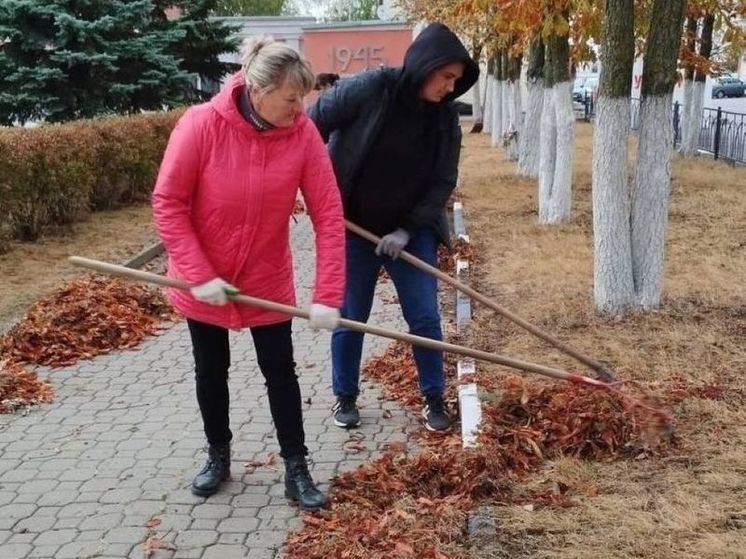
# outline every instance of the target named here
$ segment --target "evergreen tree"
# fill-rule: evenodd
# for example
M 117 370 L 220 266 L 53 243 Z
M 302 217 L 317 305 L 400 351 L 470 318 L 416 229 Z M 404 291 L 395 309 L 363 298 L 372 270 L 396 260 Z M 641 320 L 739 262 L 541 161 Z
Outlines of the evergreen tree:
M 0 8 L 0 83 L 0 122 L 7 124 L 37 119 L 57 122 L 106 114 L 135 112 L 144 109 L 158 109 L 182 103 L 194 77 L 181 67 L 174 53 L 175 47 L 186 35 L 186 30 L 176 25 L 161 28 L 153 25 L 152 15 L 155 8 L 151 0 L 3 0 Z
M 159 29 L 176 29 L 184 37 L 170 47 L 169 52 L 179 60 L 179 68 L 200 78 L 200 84 L 195 80 L 188 89 L 187 96 L 192 100 L 203 100 L 209 97 L 215 87 L 225 75 L 237 71 L 240 65 L 221 61 L 218 57 L 222 54 L 235 52 L 239 47 L 239 40 L 236 34 L 238 28 L 224 24 L 221 20 L 208 19 L 219 0 L 155 0 L 153 19 Z M 167 21 L 166 8 L 178 8 L 181 16 L 171 21 Z
M 328 6 L 324 19 L 328 21 L 344 21 L 373 20 L 378 19 L 377 10 L 379 4 L 377 0 L 332 0 Z
M 292 8 L 288 0 L 216 0 L 215 4 L 212 10 L 213 15 L 222 16 L 277 16 L 288 13 Z

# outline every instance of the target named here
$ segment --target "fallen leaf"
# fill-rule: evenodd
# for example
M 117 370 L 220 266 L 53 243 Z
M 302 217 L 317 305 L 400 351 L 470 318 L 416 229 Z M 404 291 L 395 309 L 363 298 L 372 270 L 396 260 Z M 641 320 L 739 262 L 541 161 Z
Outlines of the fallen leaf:
M 388 452 L 397 453 L 402 453 L 406 451 L 407 447 L 407 443 L 400 441 L 393 441 L 391 442 L 387 442 L 383 445 L 383 449 Z
M 401 542 L 397 542 L 395 546 L 396 551 L 397 551 L 402 554 L 409 555 L 413 555 L 414 553 L 414 548 L 408 544 Z
M 357 453 L 368 450 L 364 443 L 356 440 L 348 440 L 343 444 L 343 448 L 348 452 L 353 453 Z

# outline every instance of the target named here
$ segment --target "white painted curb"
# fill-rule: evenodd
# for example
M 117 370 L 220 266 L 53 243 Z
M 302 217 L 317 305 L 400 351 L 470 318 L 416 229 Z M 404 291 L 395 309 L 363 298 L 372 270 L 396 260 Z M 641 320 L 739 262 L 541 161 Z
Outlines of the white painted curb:
M 461 424 L 462 448 L 468 448 L 477 447 L 477 437 L 482 415 L 476 382 L 459 385 L 458 393 L 459 409 Z M 468 334 L 468 328 L 471 322 L 471 299 L 457 289 L 456 296 L 456 313 L 457 331 Z M 454 201 L 453 207 L 454 235 L 469 244 L 469 237 L 466 231 L 463 216 L 463 203 Z M 457 376 L 460 382 L 465 377 L 476 374 L 476 365 L 474 361 L 469 359 L 462 359 L 457 362 Z M 465 260 L 456 260 L 456 277 L 462 282 L 467 283 L 469 267 L 469 262 Z

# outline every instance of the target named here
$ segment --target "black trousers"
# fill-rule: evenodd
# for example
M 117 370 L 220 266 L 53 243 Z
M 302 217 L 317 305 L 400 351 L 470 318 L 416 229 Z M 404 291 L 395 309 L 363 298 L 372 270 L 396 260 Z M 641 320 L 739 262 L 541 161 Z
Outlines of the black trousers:
M 295 371 L 291 333 L 291 320 L 283 323 L 251 328 L 259 367 L 265 379 L 271 413 L 275 426 L 282 457 L 307 454 L 303 425 L 300 389 Z M 225 445 L 233 438 L 229 425 L 229 406 L 228 371 L 230 364 L 230 353 L 228 329 L 188 319 L 188 325 L 191 336 L 195 362 L 196 392 L 207 440 L 210 445 Z

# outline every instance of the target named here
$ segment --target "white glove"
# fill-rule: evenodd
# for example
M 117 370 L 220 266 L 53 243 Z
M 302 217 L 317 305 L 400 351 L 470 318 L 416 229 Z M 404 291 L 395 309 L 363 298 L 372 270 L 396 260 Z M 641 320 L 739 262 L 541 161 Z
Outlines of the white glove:
M 339 310 L 319 303 L 315 303 L 311 305 L 309 312 L 309 321 L 312 328 L 317 329 L 321 328 L 331 330 L 335 329 L 338 325 L 340 316 Z
M 195 299 L 212 305 L 223 306 L 228 302 L 228 294 L 234 295 L 240 292 L 235 287 L 220 278 L 216 278 L 203 284 L 190 288 L 190 292 Z

